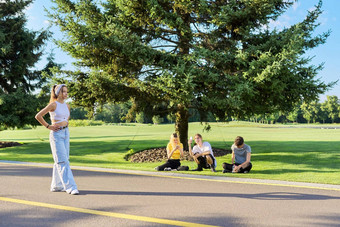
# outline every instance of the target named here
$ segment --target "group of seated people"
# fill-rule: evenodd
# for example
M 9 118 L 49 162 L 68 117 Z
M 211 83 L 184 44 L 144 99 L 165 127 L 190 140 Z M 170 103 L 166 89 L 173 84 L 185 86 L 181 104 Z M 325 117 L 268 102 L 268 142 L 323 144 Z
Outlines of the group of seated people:
M 232 156 L 231 163 L 223 163 L 223 173 L 229 173 L 227 172 L 238 173 L 247 173 L 251 171 L 252 165 L 250 160 L 251 158 L 251 150 L 250 146 L 244 143 L 244 139 L 240 136 L 237 136 L 234 143 L 231 147 L 232 152 Z M 201 171 L 204 169 L 211 169 L 212 172 L 216 172 L 217 163 L 216 162 L 211 145 L 207 142 L 203 142 L 202 136 L 199 133 L 194 136 L 195 145 L 192 149 L 192 137 L 188 140 L 189 154 L 194 160 L 197 164 L 197 168 L 191 171 Z M 155 168 L 157 171 L 172 170 L 188 170 L 188 167 L 181 166 L 180 159 L 184 157 L 183 148 L 183 144 L 179 140 L 177 133 L 173 133 L 167 146 L 167 157 L 168 159 L 166 163 L 162 165 Z

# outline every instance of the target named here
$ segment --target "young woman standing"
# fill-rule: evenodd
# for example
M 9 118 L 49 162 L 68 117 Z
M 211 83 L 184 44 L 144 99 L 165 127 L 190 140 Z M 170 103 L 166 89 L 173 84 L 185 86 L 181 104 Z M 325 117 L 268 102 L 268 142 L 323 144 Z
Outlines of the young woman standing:
M 70 115 L 70 106 L 64 102 L 68 96 L 67 88 L 65 84 L 60 84 L 58 85 L 54 85 L 51 92 L 51 96 L 49 104 L 34 117 L 45 127 L 50 130 L 50 144 L 54 161 L 51 188 L 51 192 L 64 191 L 72 195 L 76 195 L 79 194 L 69 163 L 69 152 L 70 148 L 69 135 L 68 122 Z M 43 118 L 49 111 L 52 124 L 50 126 Z

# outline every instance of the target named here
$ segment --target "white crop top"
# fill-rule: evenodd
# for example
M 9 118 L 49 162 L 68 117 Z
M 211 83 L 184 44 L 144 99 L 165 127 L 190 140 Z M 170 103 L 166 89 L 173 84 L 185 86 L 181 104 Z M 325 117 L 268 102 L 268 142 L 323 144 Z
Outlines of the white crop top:
M 64 121 L 68 122 L 68 117 L 69 119 L 70 113 L 68 107 L 66 103 L 60 103 L 56 101 L 55 100 L 56 106 L 56 108 L 54 112 L 49 112 L 51 120 L 54 121 L 58 121 L 55 123 L 59 123 Z

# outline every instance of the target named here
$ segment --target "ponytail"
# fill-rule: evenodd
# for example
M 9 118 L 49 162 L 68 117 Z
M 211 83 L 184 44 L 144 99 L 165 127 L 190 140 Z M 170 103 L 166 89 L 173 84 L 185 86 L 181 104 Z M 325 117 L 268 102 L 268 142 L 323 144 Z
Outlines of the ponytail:
M 50 100 L 49 103 L 52 103 L 56 101 L 57 99 L 57 95 L 55 93 L 55 89 L 57 85 L 53 85 L 52 89 L 51 90 Z

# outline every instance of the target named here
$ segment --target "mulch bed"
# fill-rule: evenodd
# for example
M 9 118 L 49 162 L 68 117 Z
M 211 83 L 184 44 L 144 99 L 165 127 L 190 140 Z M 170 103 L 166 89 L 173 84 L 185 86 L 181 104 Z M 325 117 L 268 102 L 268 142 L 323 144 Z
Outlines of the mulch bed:
M 129 159 L 132 162 L 138 163 L 147 162 L 161 162 L 167 159 L 167 154 L 165 146 L 160 148 L 154 148 L 141 151 L 136 153 L 132 155 Z M 213 148 L 213 152 L 215 157 L 223 156 L 231 153 L 231 150 L 217 148 Z M 192 156 L 191 158 L 188 151 L 184 151 L 184 156 L 183 160 L 193 161 Z
M 0 148 L 3 148 L 15 146 L 20 146 L 23 145 L 17 142 L 8 142 L 0 141 Z

